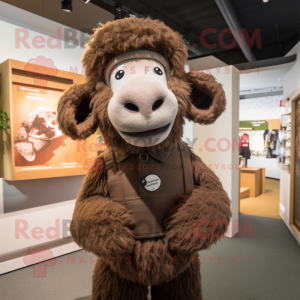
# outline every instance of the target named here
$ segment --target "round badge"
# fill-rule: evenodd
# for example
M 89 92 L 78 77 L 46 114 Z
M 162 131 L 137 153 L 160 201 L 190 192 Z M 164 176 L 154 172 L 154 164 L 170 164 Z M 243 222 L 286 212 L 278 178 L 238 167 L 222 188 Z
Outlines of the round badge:
M 142 162 L 146 162 L 148 159 L 148 158 L 147 154 L 144 154 L 140 155 L 140 158 Z
M 143 187 L 148 191 L 153 192 L 159 189 L 161 185 L 161 180 L 159 176 L 155 174 L 150 174 L 140 180 L 140 182 Z

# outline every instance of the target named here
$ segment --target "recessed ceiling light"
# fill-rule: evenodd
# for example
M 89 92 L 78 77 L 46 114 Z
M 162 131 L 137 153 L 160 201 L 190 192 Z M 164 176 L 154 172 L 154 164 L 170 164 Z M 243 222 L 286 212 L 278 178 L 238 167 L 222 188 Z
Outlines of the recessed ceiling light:
M 264 3 L 266 3 L 270 0 L 263 0 Z
M 279 81 L 282 79 L 278 78 L 278 82 Z
M 61 7 L 62 11 L 67 12 L 72 12 L 73 8 L 72 7 L 72 0 L 64 0 L 62 1 L 61 2 Z

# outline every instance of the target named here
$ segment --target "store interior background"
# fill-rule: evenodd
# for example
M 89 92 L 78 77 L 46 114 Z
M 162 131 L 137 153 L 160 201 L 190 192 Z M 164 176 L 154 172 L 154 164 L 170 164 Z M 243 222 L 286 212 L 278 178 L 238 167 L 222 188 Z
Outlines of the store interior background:
M 290 71 L 291 67 L 282 66 L 282 67 L 259 72 L 254 72 L 251 74 L 244 74 L 240 76 L 241 81 L 240 86 L 240 94 L 247 99 L 240 99 L 239 121 L 270 120 L 279 120 L 278 125 L 280 126 L 282 115 L 289 112 L 290 108 L 281 107 L 279 103 L 283 100 L 284 86 L 284 77 Z M 240 213 L 250 215 L 272 218 L 281 219 L 280 214 L 280 181 L 282 169 L 282 164 L 280 161 L 282 151 L 272 157 L 267 158 L 267 151 L 265 150 L 256 156 L 252 151 L 251 156 L 247 161 L 247 167 L 265 168 L 265 192 L 256 197 L 245 196 L 241 195 L 240 206 Z M 244 133 L 249 135 L 254 134 L 258 136 L 264 146 L 263 134 L 266 130 L 259 130 L 259 127 L 251 127 L 258 130 L 252 130 L 240 128 L 240 136 Z M 282 137 L 280 127 L 269 129 L 274 129 L 278 132 L 282 142 Z M 260 94 L 259 97 L 251 98 L 251 94 Z M 241 187 L 247 187 L 251 184 L 243 183 Z M 282 95 L 271 95 L 277 93 Z M 250 149 L 252 145 L 250 140 Z
M 274 158 L 274 178 L 266 177 L 265 193 L 254 198 L 247 197 L 240 200 L 239 174 L 237 169 L 214 170 L 220 178 L 233 202 L 233 219 L 239 220 L 241 228 L 246 228 L 247 222 L 251 221 L 253 238 L 241 238 L 238 225 L 232 224 L 228 237 L 210 249 L 201 252 L 205 262 L 202 266 L 204 299 L 236 299 L 237 295 L 239 299 L 298 299 L 294 293 L 300 293 L 298 285 L 300 257 L 299 245 L 300 239 L 291 228 L 290 211 L 290 174 L 282 169 L 277 158 Z M 15 219 L 33 220 L 32 226 L 38 224 L 43 227 L 53 226 L 56 219 L 71 220 L 75 200 L 84 176 L 67 177 L 21 181 L 6 181 L 0 178 L 0 228 L 6 228 L 0 231 L 0 275 L 0 290 L 7 299 L 90 299 L 91 289 L 91 278 L 94 265 L 91 261 L 91 254 L 84 252 L 68 238 L 51 240 L 44 237 L 40 240 L 15 240 L 14 235 Z M 67 14 L 58 9 L 61 1 L 0 1 L 0 26 L 1 30 L 0 43 L 0 63 L 9 58 L 26 62 L 41 55 L 52 59 L 58 69 L 68 71 L 77 69 L 79 74 L 82 72 L 80 61 L 90 29 L 100 21 L 104 23 L 114 18 L 113 14 L 93 4 L 87 6 L 83 1 L 75 0 L 73 14 Z M 229 151 L 220 153 L 205 151 L 200 153 L 201 141 L 211 137 L 234 139 L 239 139 L 239 121 L 252 120 L 281 119 L 281 115 L 290 112 L 288 108 L 280 107 L 280 101 L 286 99 L 300 87 L 300 42 L 284 56 L 297 55 L 297 60 L 291 63 L 265 68 L 257 72 L 239 74 L 231 65 L 231 76 L 222 76 L 222 71 L 228 65 L 220 59 L 212 56 L 187 61 L 190 69 L 196 64 L 212 69 L 219 68 L 211 71 L 224 86 L 227 97 L 232 100 L 228 105 L 226 113 L 211 127 L 203 127 L 187 122 L 185 126 L 184 138 L 187 142 L 191 142 L 195 152 L 208 164 L 218 161 L 234 165 L 238 164 L 238 153 Z M 61 28 L 63 46 L 66 30 L 70 27 L 76 29 L 76 37 L 80 37 L 72 48 L 51 49 L 48 45 L 41 49 L 30 47 L 30 49 L 16 48 L 15 30 L 21 29 L 29 35 L 29 40 L 38 34 L 46 39 L 52 36 L 57 36 L 57 29 Z M 23 259 L 29 249 L 41 245 L 51 249 L 56 259 L 56 265 L 48 269 L 47 277 L 40 280 L 32 276 L 32 266 L 25 266 Z M 250 166 L 268 168 L 265 164 L 267 159 L 256 162 L 254 156 Z M 251 98 L 251 94 L 265 93 L 266 96 Z M 234 264 L 227 263 L 228 257 L 234 257 Z M 237 264 L 237 257 L 242 257 L 243 263 Z M 242 95 L 247 95 L 247 99 L 240 99 Z M 216 290 L 215 282 L 221 283 Z M 281 276 L 288 273 L 296 276 Z M 74 259 L 75 263 L 70 263 L 69 258 Z M 278 95 L 269 95 L 275 91 Z M 209 259 L 215 257 L 214 263 Z M 193 144 L 195 137 L 198 141 Z

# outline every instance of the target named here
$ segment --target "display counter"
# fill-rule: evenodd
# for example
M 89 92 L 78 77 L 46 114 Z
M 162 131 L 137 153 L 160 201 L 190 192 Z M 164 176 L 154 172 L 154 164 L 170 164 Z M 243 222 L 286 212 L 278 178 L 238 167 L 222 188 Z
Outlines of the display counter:
M 254 168 L 248 167 L 246 168 L 241 168 L 241 188 L 249 188 L 249 196 L 252 197 L 256 197 L 265 192 L 265 175 L 264 177 L 265 170 L 262 168 Z
M 265 176 L 269 178 L 278 179 L 280 179 L 280 174 L 282 167 L 280 163 L 279 162 L 278 158 L 274 158 L 256 157 L 251 157 L 251 159 L 248 159 L 247 162 L 248 167 L 254 168 L 252 167 L 259 168 L 265 168 Z

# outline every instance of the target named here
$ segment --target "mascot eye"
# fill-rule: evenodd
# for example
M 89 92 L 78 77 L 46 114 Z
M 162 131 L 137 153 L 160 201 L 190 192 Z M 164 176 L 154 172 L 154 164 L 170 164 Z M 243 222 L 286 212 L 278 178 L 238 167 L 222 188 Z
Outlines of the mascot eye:
M 155 66 L 154 71 L 157 75 L 163 75 L 163 71 L 158 67 L 156 67 Z
M 115 78 L 118 80 L 122 79 L 125 73 L 124 70 L 120 70 L 116 73 Z

